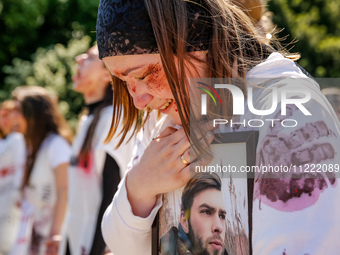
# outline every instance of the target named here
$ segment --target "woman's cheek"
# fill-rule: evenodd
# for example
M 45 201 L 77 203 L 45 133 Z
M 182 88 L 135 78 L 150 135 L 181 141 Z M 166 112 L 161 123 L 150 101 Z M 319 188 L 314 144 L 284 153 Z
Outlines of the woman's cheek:
M 131 81 L 127 81 L 127 85 L 126 83 L 129 92 L 132 96 L 133 93 L 136 93 L 136 82 L 132 80 Z
M 130 87 L 131 91 L 135 93 L 136 93 L 136 85 L 135 84 L 131 84 Z
M 168 93 L 170 92 L 171 93 L 170 87 L 166 78 L 166 76 L 163 70 L 161 71 L 160 71 L 150 74 L 146 79 L 147 86 L 151 93 L 152 92 L 158 94 Z

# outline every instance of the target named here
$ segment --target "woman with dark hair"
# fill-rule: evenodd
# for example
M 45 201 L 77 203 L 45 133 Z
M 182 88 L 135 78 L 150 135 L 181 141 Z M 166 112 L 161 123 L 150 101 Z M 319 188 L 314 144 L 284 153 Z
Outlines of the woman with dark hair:
M 76 57 L 77 67 L 77 73 L 73 78 L 73 89 L 83 95 L 88 109 L 88 114 L 81 117 L 77 134 L 72 147 L 72 157 L 69 169 L 69 189 L 68 210 L 65 222 L 65 231 L 62 245 L 59 254 L 89 254 L 97 255 L 104 254 L 106 246 L 101 233 L 101 221 L 105 210 L 110 203 L 116 190 L 122 175 L 124 175 L 126 167 L 131 157 L 132 147 L 134 143 L 134 139 L 126 140 L 121 145 L 119 149 L 115 149 L 121 138 L 119 135 L 106 144 L 103 143 L 106 136 L 111 127 L 113 91 L 110 82 L 110 76 L 103 63 L 98 57 L 98 49 L 96 45 L 87 50 L 87 52 Z
M 106 242 L 115 255 L 126 254 L 151 254 L 151 226 L 164 198 L 180 196 L 180 190 L 190 178 L 190 169 L 209 163 L 211 157 L 205 153 L 204 145 L 213 141 L 212 126 L 205 120 L 222 119 L 229 123 L 238 122 L 235 126 L 219 125 L 221 132 L 234 132 L 242 130 L 259 130 L 259 137 L 256 154 L 256 165 L 270 167 L 290 166 L 303 170 L 313 165 L 324 164 L 331 170 L 339 167 L 340 128 L 333 111 L 320 91 L 319 87 L 294 61 L 299 57 L 268 45 L 266 38 L 259 34 L 249 17 L 230 1 L 220 0 L 151 0 L 139 1 L 101 0 L 97 20 L 97 39 L 100 55 L 112 76 L 114 91 L 114 112 L 125 112 L 114 116 L 113 127 L 108 137 L 114 136 L 116 123 L 124 121 L 124 135 L 133 128 L 136 132 L 139 113 L 143 109 L 158 110 L 166 115 L 156 126 L 145 150 L 140 151 L 133 166 L 124 177 L 114 198 L 103 219 L 103 231 Z M 256 176 L 254 183 L 252 220 L 252 254 L 337 254 L 340 246 L 336 239 L 340 234 L 340 204 L 339 200 L 340 188 L 334 172 L 330 171 L 325 175 L 301 173 L 272 173 Z M 220 104 L 209 100 L 204 106 L 199 100 L 206 95 L 196 88 L 198 84 L 213 89 L 215 84 L 232 84 L 232 92 L 228 89 L 219 89 Z M 220 254 L 220 246 L 208 243 L 210 254 Z M 254 120 L 264 124 L 259 126 L 249 121 Z M 201 79 L 214 77 L 214 81 Z M 249 97 L 245 103 L 241 97 Z M 275 97 L 280 92 L 283 97 Z M 191 254 L 190 248 L 186 254 Z
M 26 169 L 23 180 L 22 188 L 26 199 L 34 205 L 34 216 L 33 231 L 31 243 L 31 254 L 55 254 L 58 249 L 60 239 L 61 229 L 66 209 L 67 201 L 67 169 L 70 158 L 70 144 L 72 140 L 72 133 L 60 111 L 59 111 L 56 97 L 42 87 L 34 86 L 24 86 L 16 88 L 13 92 L 13 97 L 19 104 L 23 115 L 27 123 L 27 127 L 25 135 L 27 150 Z

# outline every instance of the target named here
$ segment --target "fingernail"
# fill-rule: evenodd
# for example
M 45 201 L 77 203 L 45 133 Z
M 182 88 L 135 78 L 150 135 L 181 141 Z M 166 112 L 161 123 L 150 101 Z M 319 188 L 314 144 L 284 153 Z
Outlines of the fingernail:
M 209 121 L 209 125 L 212 127 L 214 127 L 214 122 L 213 121 Z
M 211 131 L 210 133 L 209 131 L 206 135 L 206 138 L 209 139 L 212 135 Z

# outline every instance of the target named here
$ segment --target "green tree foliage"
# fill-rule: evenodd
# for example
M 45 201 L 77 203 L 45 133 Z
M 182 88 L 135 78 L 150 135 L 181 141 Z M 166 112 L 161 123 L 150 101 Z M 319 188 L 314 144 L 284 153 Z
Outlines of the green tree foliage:
M 280 38 L 287 37 L 283 43 L 285 44 L 287 49 L 291 49 L 289 43 L 295 40 L 295 47 L 289 51 L 294 52 L 299 52 L 302 56 L 299 64 L 302 66 L 315 77 L 326 78 L 340 78 L 340 0 L 270 0 L 268 3 L 268 8 L 273 14 L 273 23 L 277 25 L 278 29 L 283 29 L 277 36 Z
M 82 97 L 71 89 L 72 84 L 71 75 L 75 73 L 75 66 L 74 57 L 78 54 L 86 51 L 95 40 L 95 29 L 99 0 L 0 0 L 0 25 L 1 29 L 0 38 L 0 102 L 10 97 L 11 92 L 15 87 L 27 84 L 44 86 L 56 92 L 59 96 L 61 108 L 66 117 L 73 124 L 77 121 L 79 112 L 82 107 L 83 101 Z M 283 43 L 290 50 L 289 42 L 296 40 L 295 47 L 289 51 L 301 53 L 302 57 L 299 63 L 315 77 L 340 77 L 340 5 L 339 0 L 268 0 L 268 8 L 273 14 L 273 23 L 277 25 L 278 29 L 283 29 L 278 35 L 279 39 L 288 36 Z
M 12 91 L 15 87 L 27 84 L 43 86 L 53 90 L 59 95 L 60 105 L 68 120 L 74 123 L 83 103 L 82 97 L 71 89 L 72 84 L 71 75 L 75 67 L 74 57 L 78 54 L 86 51 L 89 46 L 93 44 L 96 36 L 95 31 L 99 0 L 0 0 L 0 25 L 1 29 L 0 38 L 0 102 L 10 97 Z M 86 35 L 86 39 L 80 40 Z
M 66 45 L 69 40 L 74 38 L 79 39 L 85 35 L 90 35 L 93 42 L 95 39 L 96 20 L 99 0 L 6 0 L 0 0 L 0 25 L 1 29 L 0 38 L 0 67 L 11 64 L 12 59 L 19 58 L 26 60 L 30 59 L 32 54 L 40 47 L 48 47 L 57 43 Z M 0 72 L 0 84 L 2 85 L 5 75 Z
M 15 58 L 12 65 L 4 67 L 4 72 L 8 75 L 5 79 L 5 83 L 8 89 L 8 90 L 0 89 L 0 97 L 6 98 L 10 97 L 10 93 L 15 87 L 23 85 L 36 85 L 44 87 L 49 90 L 54 92 L 59 98 L 59 105 L 62 112 L 73 128 L 75 127 L 78 119 L 78 115 L 82 108 L 83 104 L 83 98 L 81 94 L 77 93 L 72 90 L 72 80 L 71 76 L 76 73 L 76 69 L 75 56 L 76 56 L 86 51 L 90 46 L 91 38 L 85 35 L 81 40 L 75 39 L 70 40 L 66 47 L 61 44 L 57 44 L 53 46 L 45 48 L 38 48 L 30 61 Z

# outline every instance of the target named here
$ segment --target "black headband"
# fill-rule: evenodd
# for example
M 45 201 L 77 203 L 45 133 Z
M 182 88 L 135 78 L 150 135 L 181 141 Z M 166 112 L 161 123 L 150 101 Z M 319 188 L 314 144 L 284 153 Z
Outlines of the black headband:
M 99 5 L 96 32 L 100 59 L 111 56 L 122 55 L 144 54 L 159 53 L 151 22 L 143 0 L 101 0 Z M 207 24 L 212 24 L 206 10 L 201 5 L 203 1 L 193 1 L 187 3 L 188 30 L 187 43 L 187 52 L 208 49 L 211 27 Z

